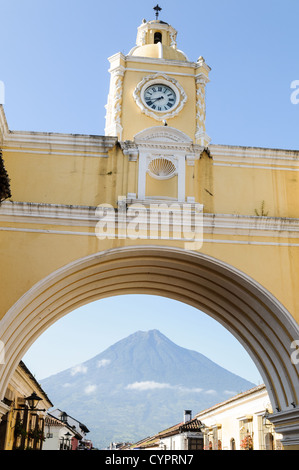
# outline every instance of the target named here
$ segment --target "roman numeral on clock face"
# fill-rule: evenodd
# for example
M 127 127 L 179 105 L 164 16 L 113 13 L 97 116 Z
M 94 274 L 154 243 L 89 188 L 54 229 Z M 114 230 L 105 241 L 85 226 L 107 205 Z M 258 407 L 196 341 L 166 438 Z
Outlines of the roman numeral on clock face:
M 174 106 L 176 101 L 176 97 L 175 93 L 172 88 L 165 85 L 160 84 L 156 84 L 148 87 L 145 91 L 143 97 L 144 95 L 144 101 L 147 106 L 153 110 L 160 112 L 168 111 Z

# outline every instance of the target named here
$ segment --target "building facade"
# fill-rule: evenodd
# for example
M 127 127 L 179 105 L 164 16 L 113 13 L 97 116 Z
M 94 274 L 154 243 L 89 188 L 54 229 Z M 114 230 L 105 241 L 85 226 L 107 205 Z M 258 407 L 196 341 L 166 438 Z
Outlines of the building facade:
M 192 410 L 185 410 L 184 414 L 184 418 L 182 422 L 168 428 L 151 437 L 148 437 L 134 444 L 127 444 L 122 447 L 121 450 L 148 450 L 152 451 L 156 450 L 171 451 L 179 450 L 188 451 L 196 451 L 204 449 L 204 424 L 196 417 L 192 419 Z
M 47 396 L 23 362 L 21 361 L 14 374 L 6 391 L 4 402 L 6 406 L 6 413 L 0 423 L 0 450 L 42 450 L 45 438 L 45 428 L 46 412 L 53 405 Z M 36 399 L 30 400 L 31 396 Z
M 48 413 L 46 422 L 47 428 L 46 440 L 44 447 L 45 450 L 90 450 L 92 447 L 92 442 L 85 437 L 90 431 L 83 423 L 74 418 L 64 411 L 59 409 L 55 409 Z
M 270 400 L 264 385 L 260 385 L 245 392 L 235 396 L 224 402 L 216 405 L 197 414 L 196 417 L 203 422 L 205 426 L 204 435 L 204 446 L 205 450 L 282 450 L 281 435 L 276 433 L 273 424 L 268 420 L 272 412 Z

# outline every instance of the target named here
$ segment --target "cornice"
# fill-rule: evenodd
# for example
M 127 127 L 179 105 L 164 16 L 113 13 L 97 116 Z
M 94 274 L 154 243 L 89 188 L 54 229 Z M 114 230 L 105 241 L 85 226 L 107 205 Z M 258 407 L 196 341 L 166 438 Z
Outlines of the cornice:
M 299 432 L 298 428 L 299 416 L 299 410 L 296 406 L 296 408 L 292 408 L 268 415 L 268 420 L 273 423 L 275 427 L 275 432 L 283 434 L 282 444 L 287 447 L 288 446 L 299 446 Z
M 254 167 L 263 169 L 264 168 L 298 170 L 299 168 L 299 150 L 290 150 L 254 147 L 229 146 L 209 144 L 209 149 L 213 158 L 215 166 L 223 166 Z
M 211 214 L 203 213 L 203 228 L 206 242 L 211 241 L 205 237 L 209 235 L 215 236 L 219 235 L 239 237 L 250 237 L 249 243 L 269 243 L 263 242 L 263 238 L 273 238 L 277 239 L 277 245 L 282 240 L 299 239 L 299 219 L 234 215 L 230 214 Z M 38 225 L 48 225 L 70 227 L 94 227 L 98 221 L 96 214 L 96 207 L 90 206 L 74 206 L 18 202 L 4 201 L 0 207 L 0 222 L 4 223 L 25 224 L 36 224 L 38 230 Z M 137 203 L 148 205 L 148 201 L 140 201 L 136 199 L 131 199 L 126 202 L 129 204 Z M 1 230 L 9 230 L 13 229 L 22 231 L 22 227 L 17 227 L 0 227 Z M 215 242 L 223 242 L 215 237 Z M 254 237 L 259 237 L 254 241 L 250 241 Z M 285 245 L 290 245 L 292 244 L 289 240 Z M 177 201 L 167 201 L 174 204 Z M 90 231 L 88 235 L 94 235 Z M 162 201 L 155 201 L 157 204 Z M 245 239 L 242 243 L 246 243 Z
M 123 61 L 127 63 L 127 64 L 132 63 L 140 63 L 157 65 L 161 66 L 162 65 L 168 65 L 176 67 L 197 69 L 202 66 L 201 62 L 186 61 L 174 60 L 159 58 L 142 57 L 140 56 L 124 55 L 123 53 L 119 52 L 109 57 L 108 60 L 111 64 L 117 61 Z M 210 69 L 207 65 L 207 70 Z M 153 73 L 153 70 L 150 71 Z
M 3 105 L 0 105 L 0 146 L 7 152 L 16 152 L 27 153 L 30 149 L 30 153 L 65 154 L 81 154 L 85 156 L 107 156 L 107 151 L 115 146 L 117 142 L 117 137 L 77 134 L 50 133 L 23 131 L 10 131 L 8 127 Z
M 162 65 L 167 65 L 184 68 L 194 68 L 194 69 L 198 68 L 199 64 L 195 62 L 189 61 L 182 61 L 173 59 L 153 58 L 148 57 L 134 56 L 126 55 L 124 57 L 127 63 L 131 62 L 136 63 L 144 63 L 157 65 L 161 66 Z
M 71 134 L 48 133 L 12 131 L 4 135 L 3 144 L 3 149 L 8 152 L 34 153 L 61 154 L 69 155 L 71 156 L 78 153 L 87 156 L 107 156 L 107 152 L 117 144 L 117 137 L 89 135 Z

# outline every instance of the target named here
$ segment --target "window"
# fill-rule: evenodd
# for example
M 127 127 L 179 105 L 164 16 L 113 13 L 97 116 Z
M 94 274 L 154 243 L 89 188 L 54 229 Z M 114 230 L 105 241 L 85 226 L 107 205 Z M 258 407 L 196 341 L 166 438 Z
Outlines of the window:
M 253 450 L 253 436 L 252 421 L 252 417 L 248 418 L 246 418 L 240 421 L 240 448 L 244 450 Z
M 203 439 L 201 438 L 189 438 L 188 441 L 188 450 L 203 450 Z

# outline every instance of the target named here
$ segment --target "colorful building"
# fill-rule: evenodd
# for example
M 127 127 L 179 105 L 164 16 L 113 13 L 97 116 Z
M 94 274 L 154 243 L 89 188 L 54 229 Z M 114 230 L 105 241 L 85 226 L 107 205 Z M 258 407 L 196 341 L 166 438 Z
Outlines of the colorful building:
M 43 390 L 22 361 L 20 363 L 11 379 L 5 394 L 4 401 L 6 408 L 6 413 L 3 417 L 0 423 L 0 450 L 42 450 L 45 438 L 45 423 L 47 410 L 53 406 L 53 405 Z

